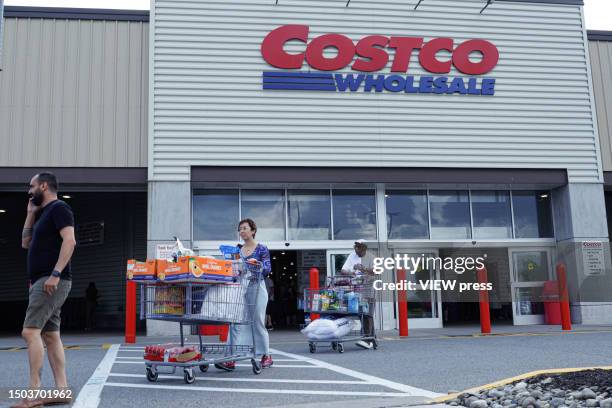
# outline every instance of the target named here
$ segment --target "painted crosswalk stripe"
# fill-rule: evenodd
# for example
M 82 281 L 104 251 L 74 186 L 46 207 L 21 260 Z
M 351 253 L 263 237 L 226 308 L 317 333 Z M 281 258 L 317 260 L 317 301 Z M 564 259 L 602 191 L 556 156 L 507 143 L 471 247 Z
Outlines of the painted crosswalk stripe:
M 313 384 L 353 385 L 378 385 L 356 380 L 316 380 L 294 379 L 279 379 L 257 378 L 243 378 L 231 376 L 217 377 L 207 375 L 204 377 L 196 377 L 196 381 L 215 381 L 238 382 L 258 382 L 281 383 Z M 143 374 L 110 373 L 108 377 L 142 378 L 146 376 Z M 161 379 L 178 379 L 183 380 L 183 376 L 175 375 L 164 375 L 160 374 L 158 378 Z
M 313 390 L 298 390 L 276 389 L 248 388 L 237 388 L 209 387 L 173 385 L 143 384 L 133 384 L 108 382 L 104 385 L 111 387 L 131 388 L 152 389 L 160 389 L 180 391 L 198 391 L 215 392 L 238 393 L 280 394 L 287 394 L 318 395 L 341 396 L 358 396 L 381 397 L 404 397 L 411 396 L 410 394 L 395 392 L 376 392 L 354 391 L 335 391 Z
M 103 359 L 87 382 L 80 391 L 73 405 L 74 408 L 93 408 L 98 406 L 100 402 L 100 395 L 110 372 L 117 355 L 120 346 L 116 344 L 109 347 Z
M 339 366 L 319 360 L 308 357 L 302 356 L 273 349 L 270 349 L 270 353 L 277 354 L 311 364 L 321 368 L 325 368 L 347 376 L 360 379 L 367 382 L 380 385 L 404 393 L 403 395 L 412 396 L 420 396 L 433 398 L 441 396 L 442 394 L 419 388 L 414 387 L 388 380 L 350 369 Z
M 278 364 L 274 364 L 273 367 L 276 368 L 322 368 L 317 366 L 304 364 L 284 364 L 282 365 Z M 141 361 L 118 361 L 120 360 L 115 361 L 115 364 L 139 364 L 144 365 L 144 360 L 141 359 Z M 236 367 L 252 367 L 252 365 L 250 364 L 236 364 Z

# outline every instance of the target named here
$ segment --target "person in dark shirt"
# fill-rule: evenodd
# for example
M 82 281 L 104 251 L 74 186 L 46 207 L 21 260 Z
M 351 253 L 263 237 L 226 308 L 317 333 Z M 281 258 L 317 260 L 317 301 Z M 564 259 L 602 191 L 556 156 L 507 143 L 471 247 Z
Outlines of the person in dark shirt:
M 57 178 L 51 173 L 39 173 L 31 179 L 29 189 L 30 198 L 27 207 L 27 213 L 22 236 L 22 247 L 28 249 L 27 266 L 30 281 L 29 300 L 23 327 L 22 335 L 27 344 L 30 370 L 30 389 L 38 389 L 41 385 L 40 374 L 42 370 L 44 357 L 44 344 L 47 348 L 48 358 L 53 374 L 56 386 L 60 390 L 68 389 L 65 368 L 65 358 L 63 345 L 60 336 L 60 311 L 71 289 L 71 269 L 70 262 L 76 243 L 74 231 L 74 220 L 72 211 L 68 205 L 57 198 L 58 185 Z M 69 398 L 48 398 L 41 400 L 24 400 L 13 407 L 26 408 L 46 404 L 69 403 Z

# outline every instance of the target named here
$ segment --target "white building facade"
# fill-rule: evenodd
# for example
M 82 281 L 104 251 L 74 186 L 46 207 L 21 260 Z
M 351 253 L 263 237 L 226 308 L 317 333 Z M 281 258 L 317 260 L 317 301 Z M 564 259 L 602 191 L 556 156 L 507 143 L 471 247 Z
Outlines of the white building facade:
M 565 262 L 573 285 L 572 311 L 575 322 L 609 324 L 611 303 L 581 295 L 582 253 L 575 250 L 584 242 L 608 243 L 602 167 L 582 0 L 499 0 L 488 6 L 483 0 L 331 0 L 233 0 L 229 2 L 159 0 L 153 3 L 150 18 L 148 254 L 154 256 L 156 247 L 176 235 L 201 253 L 215 253 L 220 244 L 237 242 L 236 225 L 241 218 L 252 217 L 259 225 L 258 239 L 277 251 L 325 251 L 325 265 L 313 265 L 332 275 L 340 257 L 347 255 L 356 239 L 366 239 L 378 254 L 488 255 L 498 287 L 499 304 L 509 301 L 508 311 L 500 306 L 499 315 L 509 314 L 513 324 L 543 323 L 541 296 L 546 281 L 555 279 L 555 264 Z M 439 327 L 470 311 L 444 306 L 454 300 L 432 292 L 410 300 L 411 327 Z M 396 308 L 391 300 L 378 309 L 379 328 L 396 328 Z M 151 333 L 165 331 L 163 325 L 149 321 Z M 429 270 L 424 277 L 440 278 L 440 270 Z

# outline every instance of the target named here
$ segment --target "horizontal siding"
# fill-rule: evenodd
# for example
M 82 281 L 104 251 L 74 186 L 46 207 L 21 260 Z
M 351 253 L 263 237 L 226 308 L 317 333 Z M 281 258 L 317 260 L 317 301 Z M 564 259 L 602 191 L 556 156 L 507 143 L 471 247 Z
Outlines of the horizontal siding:
M 593 81 L 595 103 L 597 110 L 597 117 L 601 150 L 603 171 L 612 171 L 612 42 L 608 41 L 589 41 L 589 49 Z
M 599 156 L 593 120 L 582 17 L 580 6 L 520 3 L 494 3 L 481 15 L 482 0 L 447 0 L 425 1 L 415 12 L 413 3 L 404 0 L 356 1 L 345 7 L 346 1 L 312 0 L 281 0 L 277 6 L 267 0 L 204 1 L 200 0 L 157 0 L 154 12 L 153 99 L 153 138 L 150 176 L 155 180 L 189 180 L 191 166 L 224 165 L 434 167 L 543 168 L 566 168 L 571 182 L 601 182 Z M 261 90 L 262 71 L 271 69 L 260 56 L 260 43 L 269 31 L 283 24 L 308 24 L 311 28 L 309 38 L 332 32 L 346 34 L 354 40 L 373 34 L 455 38 L 456 42 L 474 38 L 486 38 L 499 46 L 501 57 L 499 65 L 488 76 L 497 78 L 495 97 L 478 97 L 381 93 L 334 93 Z M 410 74 L 423 75 L 416 52 L 410 63 Z M 289 53 L 303 50 L 301 43 L 287 45 Z
M 143 167 L 147 166 L 148 54 L 148 22 L 13 18 L 5 18 L 3 69 L 0 73 L 0 121 L 2 128 L 0 135 L 0 162 L 1 166 L 104 167 Z

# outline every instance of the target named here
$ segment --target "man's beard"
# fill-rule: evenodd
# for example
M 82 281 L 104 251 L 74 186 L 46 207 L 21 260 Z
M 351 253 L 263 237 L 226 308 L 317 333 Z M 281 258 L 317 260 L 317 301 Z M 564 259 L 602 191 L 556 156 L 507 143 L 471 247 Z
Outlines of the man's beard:
M 38 190 L 32 194 L 32 203 L 36 206 L 40 206 L 43 202 L 44 199 L 43 192 Z

